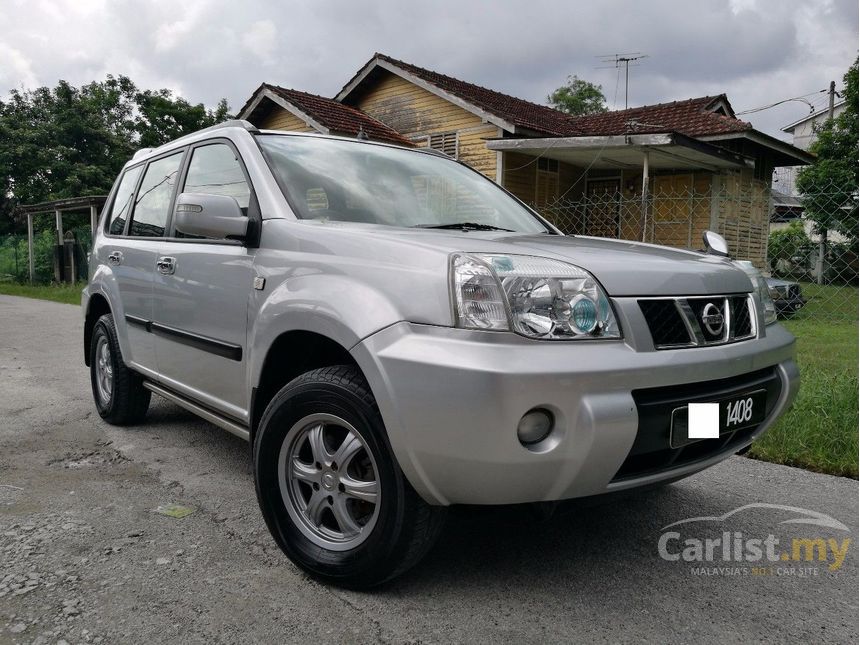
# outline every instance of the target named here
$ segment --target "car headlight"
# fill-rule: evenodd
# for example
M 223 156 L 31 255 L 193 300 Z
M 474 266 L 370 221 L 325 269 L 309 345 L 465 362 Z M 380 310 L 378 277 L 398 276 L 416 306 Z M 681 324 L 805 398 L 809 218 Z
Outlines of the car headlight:
M 766 325 L 774 324 L 777 320 L 776 308 L 766 280 L 759 271 L 750 261 L 736 261 L 735 264 L 747 274 L 752 282 L 755 291 L 758 296 L 759 306 Z
M 556 260 L 533 256 L 498 254 L 454 254 L 451 261 L 452 286 L 456 323 L 460 327 L 478 329 L 509 330 L 528 337 L 553 340 L 598 339 L 621 338 L 620 330 L 606 294 L 591 274 L 577 266 Z

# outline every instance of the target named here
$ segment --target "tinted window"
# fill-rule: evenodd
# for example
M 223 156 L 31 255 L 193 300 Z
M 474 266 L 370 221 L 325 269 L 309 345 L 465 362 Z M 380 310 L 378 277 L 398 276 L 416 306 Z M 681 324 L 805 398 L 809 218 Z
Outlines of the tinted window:
M 415 227 L 456 226 L 463 223 L 473 223 L 512 231 L 536 233 L 547 232 L 547 228 L 531 213 L 490 180 L 451 160 L 426 153 L 353 141 L 274 135 L 264 135 L 257 138 L 271 167 L 299 216 L 306 219 L 332 220 Z
M 234 197 L 243 211 L 247 209 L 250 201 L 250 190 L 239 162 L 234 152 L 229 146 L 222 144 L 213 144 L 194 149 L 187 175 L 183 192 L 192 193 L 202 193 L 224 195 Z
M 141 166 L 130 169 L 124 173 L 119 185 L 111 208 L 110 217 L 109 234 L 120 235 L 124 232 L 125 225 L 131 206 L 131 202 L 133 198 L 134 190 L 142 168 Z
M 163 236 L 167 219 L 169 207 L 171 202 L 182 158 L 182 151 L 170 156 L 151 162 L 147 169 L 137 194 L 130 230 L 130 235 L 156 237 Z

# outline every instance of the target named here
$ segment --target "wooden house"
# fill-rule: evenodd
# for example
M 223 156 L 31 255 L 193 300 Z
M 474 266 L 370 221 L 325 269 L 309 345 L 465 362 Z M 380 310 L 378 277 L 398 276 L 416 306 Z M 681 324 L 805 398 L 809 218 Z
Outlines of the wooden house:
M 356 136 L 360 130 L 371 139 L 406 146 L 430 146 L 470 165 L 548 217 L 566 232 L 632 239 L 684 247 L 697 247 L 705 228 L 725 234 L 734 254 L 765 266 L 771 177 L 775 167 L 808 164 L 813 155 L 759 131 L 736 117 L 727 96 L 723 94 L 577 117 L 376 53 L 331 99 L 265 84 L 259 86 L 238 115 L 263 128 Z

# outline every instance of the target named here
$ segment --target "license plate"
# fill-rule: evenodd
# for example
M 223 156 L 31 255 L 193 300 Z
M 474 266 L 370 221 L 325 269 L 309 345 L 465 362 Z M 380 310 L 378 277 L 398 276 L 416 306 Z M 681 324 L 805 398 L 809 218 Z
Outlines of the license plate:
M 758 390 L 712 401 L 719 405 L 719 433 L 721 437 L 739 429 L 755 425 L 763 421 L 766 414 L 766 404 L 767 394 L 765 390 Z M 678 448 L 703 439 L 689 438 L 688 413 L 687 405 L 673 410 L 672 415 L 670 433 L 670 444 L 671 448 Z

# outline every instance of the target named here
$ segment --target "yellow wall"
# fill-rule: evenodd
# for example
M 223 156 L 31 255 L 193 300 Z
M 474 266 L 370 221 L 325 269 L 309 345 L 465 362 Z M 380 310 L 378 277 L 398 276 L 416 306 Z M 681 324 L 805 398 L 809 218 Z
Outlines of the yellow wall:
M 270 129 L 301 132 L 316 132 L 316 130 L 287 110 L 279 106 L 275 105 L 257 125 L 260 129 Z
M 386 72 L 357 100 L 355 107 L 389 126 L 422 147 L 427 145 L 426 137 L 434 133 L 458 132 L 458 157 L 492 179 L 496 178 L 496 153 L 487 149 L 485 143 L 486 138 L 499 136 L 498 128 L 484 123 L 479 117 L 393 74 Z
M 768 183 L 753 178 L 753 170 L 746 169 L 739 172 L 720 176 L 719 193 L 718 232 L 726 238 L 731 256 L 741 259 L 749 259 L 758 269 L 767 269 L 767 247 L 769 227 L 770 193 Z
M 536 178 L 536 172 L 537 162 L 534 156 L 511 152 L 503 152 L 503 160 L 502 185 L 517 197 L 528 204 L 534 204 L 535 200 Z

